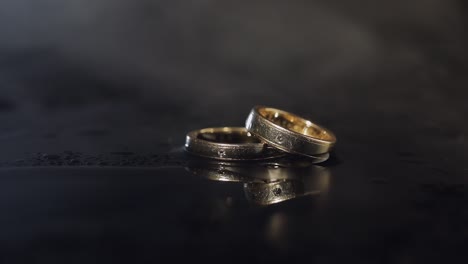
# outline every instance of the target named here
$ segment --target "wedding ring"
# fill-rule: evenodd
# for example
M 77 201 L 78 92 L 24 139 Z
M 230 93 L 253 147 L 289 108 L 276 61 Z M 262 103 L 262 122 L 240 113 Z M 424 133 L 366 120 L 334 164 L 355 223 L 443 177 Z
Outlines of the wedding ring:
M 289 153 L 308 156 L 312 156 L 329 152 L 336 143 L 336 137 L 332 132 L 319 125 L 315 124 L 310 121 L 291 113 L 270 107 L 256 106 L 251 111 L 246 121 L 246 126 L 247 130 L 264 141 L 271 146 Z
M 280 157 L 285 155 L 285 153 L 270 147 L 242 127 L 221 127 L 219 128 L 206 128 L 188 133 L 186 137 L 185 149 L 190 153 L 200 156 L 210 158 L 222 160 L 255 160 Z

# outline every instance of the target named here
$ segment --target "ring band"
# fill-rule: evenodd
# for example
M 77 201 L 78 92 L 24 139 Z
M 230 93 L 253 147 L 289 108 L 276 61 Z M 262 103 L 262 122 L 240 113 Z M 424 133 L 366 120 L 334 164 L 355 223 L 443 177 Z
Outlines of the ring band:
M 187 134 L 186 139 L 185 148 L 188 152 L 199 156 L 222 160 L 255 160 L 273 158 L 283 156 L 286 154 L 285 153 L 270 147 L 242 127 L 222 127 L 218 128 L 207 128 L 190 132 Z
M 244 183 L 244 191 L 246 199 L 253 204 L 262 205 L 267 205 L 284 201 L 298 197 L 323 193 L 328 191 L 331 174 L 327 168 L 313 165 L 305 167 L 270 168 L 259 165 L 256 163 L 222 162 L 214 163 L 205 162 L 197 162 L 189 163 L 186 168 L 190 172 L 196 175 L 210 180 L 226 182 L 239 182 Z
M 246 121 L 246 127 L 248 131 L 260 138 L 268 144 L 276 148 L 289 153 L 312 156 L 329 152 L 336 143 L 336 137 L 332 132 L 310 121 L 291 113 L 270 107 L 256 106 L 251 111 Z

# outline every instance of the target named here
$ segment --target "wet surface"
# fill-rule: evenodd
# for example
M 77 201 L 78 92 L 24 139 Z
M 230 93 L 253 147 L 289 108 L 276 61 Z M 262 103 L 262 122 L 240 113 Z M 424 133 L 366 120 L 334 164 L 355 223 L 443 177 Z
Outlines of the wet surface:
M 346 1 L 278 1 L 262 2 L 194 1 L 189 4 L 181 1 L 84 1 L 79 5 L 48 0 L 7 0 L 0 4 L 0 256 L 1 263 L 153 263 L 162 260 L 191 262 L 346 263 L 468 263 L 468 181 L 467 68 L 466 5 L 458 1 L 361 1 L 357 4 Z M 290 111 L 323 125 L 335 133 L 339 142 L 327 161 L 313 164 L 295 159 L 285 162 L 234 164 L 202 160 L 181 152 L 186 132 L 206 127 L 243 126 L 251 107 L 259 104 Z

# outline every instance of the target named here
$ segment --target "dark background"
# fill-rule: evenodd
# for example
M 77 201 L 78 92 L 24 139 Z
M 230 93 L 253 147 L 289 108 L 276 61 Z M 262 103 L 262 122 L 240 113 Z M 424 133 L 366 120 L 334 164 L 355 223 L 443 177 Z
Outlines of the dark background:
M 320 263 L 351 261 L 386 263 L 444 262 L 466 257 L 465 247 L 468 231 L 467 149 L 467 29 L 466 2 L 459 0 L 333 1 L 211 1 L 82 0 L 77 1 L 38 0 L 3 0 L 0 4 L 0 177 L 2 189 L 0 228 L 1 257 L 7 262 L 136 262 L 170 258 L 278 261 L 308 260 Z M 328 127 L 338 135 L 338 145 L 329 166 L 332 173 L 327 202 L 308 198 L 296 199 L 270 207 L 251 207 L 243 198 L 242 185 L 228 185 L 195 178 L 182 168 L 160 168 L 181 163 L 167 155 L 182 146 L 186 131 L 211 126 L 242 125 L 251 107 L 258 104 L 269 105 L 304 115 Z M 232 195 L 240 204 L 229 209 L 219 209 L 216 204 Z M 272 220 L 278 233 L 267 231 Z

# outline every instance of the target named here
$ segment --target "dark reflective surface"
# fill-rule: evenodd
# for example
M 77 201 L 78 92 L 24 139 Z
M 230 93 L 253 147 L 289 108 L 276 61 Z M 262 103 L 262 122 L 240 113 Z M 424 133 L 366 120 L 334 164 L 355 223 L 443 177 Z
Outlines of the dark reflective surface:
M 424 170 L 419 163 L 397 163 L 393 160 L 373 159 L 386 161 L 374 170 L 355 155 L 346 155 L 346 161 L 338 163 L 334 158 L 324 163 L 325 168 L 303 162 L 293 165 L 251 164 L 249 168 L 211 162 L 212 166 L 192 166 L 189 159 L 186 164 L 156 169 L 139 169 L 135 167 L 103 168 L 42 168 L 2 169 L 0 180 L 0 207 L 3 213 L 0 224 L 4 253 L 2 258 L 9 262 L 31 262 L 56 263 L 72 261 L 87 262 L 111 262 L 173 260 L 185 261 L 187 255 L 210 262 L 228 258 L 225 262 L 238 262 L 248 258 L 259 258 L 264 261 L 275 262 L 325 259 L 332 262 L 340 262 L 355 259 L 370 263 L 392 258 L 396 264 L 407 258 L 419 261 L 438 262 L 442 252 L 453 254 L 453 258 L 463 256 L 466 216 L 466 180 L 437 173 L 430 167 Z M 448 244 L 441 247 L 440 240 Z

